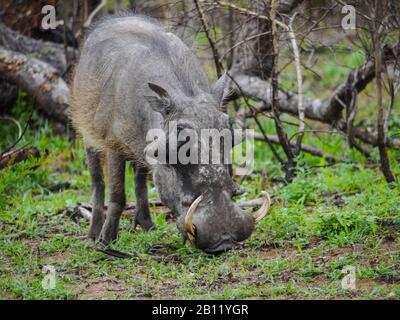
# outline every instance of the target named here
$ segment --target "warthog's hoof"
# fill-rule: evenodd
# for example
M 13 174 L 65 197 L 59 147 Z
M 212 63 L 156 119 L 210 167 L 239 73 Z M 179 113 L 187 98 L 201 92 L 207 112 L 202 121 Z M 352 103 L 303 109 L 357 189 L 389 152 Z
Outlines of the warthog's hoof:
M 133 225 L 133 229 L 134 231 L 139 224 L 144 231 L 149 231 L 155 229 L 156 229 L 156 227 L 154 223 L 152 221 L 150 217 L 145 217 L 139 212 L 135 212 L 134 224 Z
M 102 212 L 100 213 L 94 213 L 91 220 L 89 229 L 88 233 L 87 238 L 93 240 L 97 240 L 99 237 L 102 230 L 103 225 L 105 221 L 105 218 Z
M 104 224 L 100 234 L 99 241 L 100 242 L 104 244 L 108 244 L 112 242 L 117 239 L 119 227 L 119 219 L 112 219 L 107 218 Z
M 151 221 L 150 222 L 146 222 L 140 223 L 135 220 L 134 224 L 133 225 L 132 230 L 136 230 L 137 226 L 139 225 L 141 229 L 142 229 L 147 232 L 153 230 L 157 229 L 156 228 L 155 224 Z

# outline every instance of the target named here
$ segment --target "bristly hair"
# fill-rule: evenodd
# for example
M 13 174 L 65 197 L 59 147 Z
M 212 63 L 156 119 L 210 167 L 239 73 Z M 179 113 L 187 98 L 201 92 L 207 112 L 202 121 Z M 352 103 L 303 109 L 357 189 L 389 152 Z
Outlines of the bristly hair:
M 174 27 L 170 25 L 164 25 L 161 23 L 159 18 L 152 17 L 142 13 L 140 13 L 136 10 L 133 9 L 129 10 L 120 10 L 112 14 L 109 14 L 95 19 L 85 31 L 83 39 L 81 43 L 85 41 L 88 36 L 92 33 L 92 31 L 102 24 L 115 19 L 127 17 L 138 17 L 146 21 L 148 21 L 158 26 L 165 28 L 166 31 L 174 33 L 173 31 Z M 183 39 L 180 37 L 183 42 L 190 48 L 195 51 L 196 50 L 196 46 L 195 42 L 191 39 L 187 38 Z
M 191 72 L 190 62 L 185 59 L 182 61 L 176 62 L 174 55 L 170 51 L 168 45 L 168 40 L 160 36 L 160 33 L 153 32 L 150 38 L 149 44 L 156 50 L 163 52 L 170 60 L 173 63 L 179 63 L 179 68 L 174 68 L 173 72 L 178 80 L 179 79 L 185 93 L 189 96 L 193 96 L 195 93 L 196 82 L 190 80 L 191 76 L 188 76 Z M 145 22 L 148 22 L 168 32 L 173 33 L 168 26 L 163 26 L 159 19 L 140 14 L 131 10 L 127 10 L 125 11 L 120 11 L 114 14 L 104 16 L 99 18 L 93 23 L 90 26 L 87 30 L 82 44 L 87 41 L 88 37 L 97 29 L 112 23 L 113 20 L 128 18 L 137 18 Z M 187 47 L 192 51 L 193 51 L 193 48 Z
M 95 29 L 101 25 L 108 22 L 118 18 L 135 17 L 140 18 L 146 21 L 148 21 L 161 27 L 162 26 L 159 21 L 158 19 L 139 13 L 134 10 L 119 10 L 117 12 L 100 17 L 94 20 L 86 30 L 84 39 L 86 40 L 86 39 L 92 32 Z

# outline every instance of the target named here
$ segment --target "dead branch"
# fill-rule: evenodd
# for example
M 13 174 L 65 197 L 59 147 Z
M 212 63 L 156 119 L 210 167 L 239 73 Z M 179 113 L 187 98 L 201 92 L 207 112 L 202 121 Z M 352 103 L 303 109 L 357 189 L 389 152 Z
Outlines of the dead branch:
M 215 3 L 222 7 L 230 8 L 235 10 L 240 13 L 248 16 L 252 16 L 262 20 L 272 21 L 276 24 L 286 29 L 287 31 L 288 27 L 284 23 L 276 19 L 276 15 L 272 18 L 246 8 L 240 7 L 234 4 L 228 2 L 222 1 L 215 1 Z M 281 1 L 275 1 L 275 8 L 276 12 L 283 13 L 287 13 L 300 4 L 303 1 Z
M 1 153 L 3 154 L 7 153 L 15 148 L 16 145 L 20 142 L 27 130 L 33 114 L 33 109 L 31 109 L 31 111 L 25 125 L 23 129 L 22 129 L 20 125 L 18 126 L 19 132 L 17 139 L 15 140 L 11 146 L 10 146 L 4 151 Z
M 203 27 L 203 29 L 205 33 L 209 43 L 211 50 L 212 50 L 214 62 L 217 74 L 217 77 L 220 78 L 222 74 L 222 69 L 219 56 L 218 50 L 210 34 L 210 29 L 204 15 L 204 13 L 198 1 L 199 0 L 193 0 L 198 14 Z
M 40 152 L 35 148 L 28 148 L 26 149 L 20 149 L 8 152 L 4 154 L 0 155 L 0 169 L 3 169 L 7 167 L 21 162 L 25 160 L 30 157 L 39 158 L 40 156 Z
M 341 113 L 345 105 L 346 98 L 354 89 L 358 93 L 362 91 L 375 77 L 374 62 L 369 60 L 363 67 L 351 71 L 346 81 L 337 88 L 329 98 L 325 99 L 314 99 L 303 97 L 305 117 L 309 119 L 316 120 L 327 123 L 332 123 L 342 118 Z M 248 93 L 250 97 L 257 98 L 262 101 L 266 102 L 265 111 L 270 107 L 271 97 L 269 93 L 271 90 L 271 84 L 257 77 L 253 77 L 242 74 L 232 75 L 244 91 Z M 285 90 L 279 89 L 279 98 L 281 102 L 281 108 L 283 112 L 287 112 L 295 115 L 298 114 L 299 94 L 283 91 Z
M 163 205 L 160 199 L 149 199 L 149 204 L 152 208 L 152 206 L 158 207 L 162 207 Z M 79 206 L 79 208 L 83 208 L 87 210 L 92 211 L 92 203 L 86 202 L 85 203 L 81 203 Z M 124 210 L 126 211 L 135 210 L 136 206 L 136 203 L 134 202 L 130 202 L 132 203 L 127 203 Z M 108 207 L 106 204 L 104 207 L 105 211 Z
M 107 2 L 107 0 L 102 0 L 100 4 L 93 10 L 84 24 L 85 29 L 86 28 L 89 27 L 92 22 L 92 21 L 97 14 L 99 13 L 102 8 L 106 6 Z
M 375 64 L 373 58 L 360 68 L 352 70 L 347 80 L 334 91 L 331 96 L 325 99 L 312 99 L 304 97 L 300 94 L 279 90 L 277 99 L 280 103 L 279 108 L 281 112 L 285 112 L 299 117 L 301 122 L 303 115 L 299 113 L 299 105 L 303 105 L 304 118 L 320 121 L 331 125 L 348 134 L 349 145 L 367 154 L 366 150 L 353 139 L 356 138 L 373 146 L 378 146 L 378 138 L 366 130 L 353 125 L 356 113 L 356 107 L 357 95 L 375 78 Z M 215 1 L 214 4 L 234 10 L 240 14 L 252 17 L 260 22 L 265 28 L 255 28 L 260 36 L 250 49 L 256 54 L 254 63 L 244 63 L 232 67 L 230 73 L 242 91 L 248 97 L 263 101 L 265 106 L 259 111 L 273 110 L 273 84 L 265 81 L 270 73 L 265 71 L 261 72 L 258 71 L 273 64 L 262 60 L 265 55 L 269 55 L 269 60 L 274 60 L 271 51 L 272 44 L 270 39 L 261 39 L 261 34 L 267 34 L 276 25 L 282 27 L 288 34 L 293 46 L 293 33 L 291 34 L 290 26 L 280 20 L 302 1 L 276 1 L 275 3 L 281 15 L 279 20 L 274 17 L 268 16 L 256 6 L 245 8 L 229 2 Z M 389 61 L 390 56 L 397 55 L 392 51 L 398 51 L 399 45 L 395 49 L 385 46 L 383 49 L 384 61 Z M 394 139 L 386 139 L 386 146 L 400 148 L 400 140 Z M 281 12 L 280 5 L 286 2 L 290 5 L 286 7 L 286 12 Z M 270 46 L 257 46 L 257 42 L 268 43 Z M 343 120 L 343 109 L 347 110 L 345 123 Z M 242 96 L 237 90 L 236 95 L 232 95 L 233 99 Z M 248 115 L 253 117 L 254 110 L 249 110 Z M 254 39 L 250 37 L 243 36 L 242 44 L 246 39 Z M 251 69 L 252 65 L 257 66 L 258 72 Z M 251 60 L 244 56 L 244 61 Z
M 4 120 L 9 121 L 14 123 L 18 129 L 18 135 L 17 140 L 20 140 L 23 134 L 23 130 L 19 121 L 14 118 L 10 116 L 0 116 L 0 120 Z
M 301 151 L 308 153 L 314 156 L 325 158 L 328 162 L 335 163 L 339 162 L 339 160 L 334 157 L 335 156 L 325 154 L 321 151 L 311 146 L 306 144 L 302 144 L 301 147 Z M 274 144 L 280 145 L 280 142 L 278 137 L 273 135 L 267 135 L 268 141 Z M 254 135 L 254 139 L 256 140 L 263 141 L 267 142 L 266 141 L 264 137 L 261 133 L 255 132 Z M 293 148 L 297 147 L 295 142 L 290 142 L 290 144 Z
M 257 113 L 254 107 L 249 103 L 247 98 L 245 94 L 242 92 L 241 88 L 233 77 L 231 77 L 228 72 L 228 75 L 239 91 L 240 92 L 240 96 L 244 96 L 244 101 L 247 107 L 249 108 L 250 112 L 250 116 L 253 118 L 267 143 L 275 158 L 283 165 L 285 164 L 284 160 L 279 154 L 276 150 L 274 146 L 269 140 L 264 130 L 262 125 L 258 119 L 257 117 Z M 243 129 L 245 126 L 243 119 L 240 119 L 241 115 L 239 114 L 238 113 L 237 122 Z
M 305 115 L 303 101 L 303 84 L 301 68 L 301 63 L 300 56 L 295 34 L 293 30 L 293 23 L 297 13 L 295 13 L 291 18 L 288 26 L 288 30 L 289 38 L 291 42 L 295 62 L 297 82 L 298 90 L 297 95 L 298 93 L 298 107 L 299 127 L 298 131 L 299 131 L 295 148 L 294 155 L 298 155 L 300 151 L 305 128 Z
M 378 109 L 377 122 L 377 129 L 378 133 L 377 138 L 378 146 L 380 157 L 381 170 L 387 182 L 391 183 L 396 181 L 391 171 L 386 146 L 386 131 L 387 127 L 386 120 L 386 111 L 383 104 L 383 94 L 382 89 L 383 85 L 382 74 L 383 69 L 382 66 L 382 49 L 380 45 L 381 39 L 381 28 L 380 21 L 382 21 L 382 15 L 383 13 L 381 3 L 376 0 L 374 2 L 374 22 L 372 23 L 371 34 L 373 44 L 375 60 L 375 72 L 377 96 L 377 105 Z
M 338 113 L 335 96 L 340 95 L 345 89 L 339 89 L 345 86 L 340 86 L 331 97 L 327 99 L 323 99 L 303 97 L 303 101 L 305 109 L 305 117 L 309 119 L 318 121 L 332 125 L 344 132 L 347 132 L 347 124 L 341 117 L 341 112 Z M 271 110 L 271 83 L 263 80 L 258 77 L 244 75 L 244 74 L 232 75 L 235 81 L 232 82 L 240 86 L 240 90 L 236 90 L 239 96 L 243 94 L 248 97 L 263 101 L 264 103 L 263 107 L 257 110 L 259 112 Z M 287 92 L 281 89 L 278 91 L 280 106 L 280 111 L 298 116 L 298 94 L 291 92 Z M 354 127 L 353 132 L 354 136 L 364 142 L 373 146 L 377 146 L 377 139 L 373 134 L 362 128 Z M 357 90 L 362 90 L 366 85 L 367 80 L 370 82 L 374 78 L 368 73 L 358 72 L 359 78 L 358 85 L 356 85 Z M 400 139 L 387 139 L 387 146 L 393 148 L 400 148 Z M 340 105 L 340 111 L 344 108 Z
M 48 116 L 62 123 L 66 124 L 68 120 L 67 110 L 69 105 L 69 89 L 67 85 L 61 77 L 58 70 L 46 63 L 37 59 L 29 57 L 23 54 L 8 50 L 0 46 L 0 76 L 12 83 L 17 85 L 25 90 L 30 96 L 34 97 L 38 105 L 39 110 Z
M 271 27 L 272 23 L 270 17 L 264 14 L 269 11 L 269 2 L 265 1 L 253 1 L 249 3 L 249 8 L 244 8 L 230 2 L 219 1 L 215 1 L 211 3 L 222 8 L 226 8 L 247 17 L 244 25 L 238 36 L 239 41 L 232 50 L 237 49 L 234 62 L 230 69 L 231 73 L 242 73 L 249 75 L 257 76 L 263 79 L 267 79 L 271 76 L 272 62 L 272 51 L 271 53 L 272 44 Z M 299 5 L 302 1 L 290 0 L 277 0 L 276 2 L 279 18 L 290 13 L 293 9 Z M 283 28 L 286 33 L 288 30 L 288 26 L 280 20 L 274 18 L 274 24 Z M 239 45 L 246 42 L 244 49 Z
M 93 206 L 92 203 L 81 203 L 76 209 L 79 214 L 86 219 L 90 219 Z M 253 200 L 245 201 L 241 201 L 237 202 L 237 205 L 241 208 L 249 208 L 259 206 L 261 206 L 263 202 L 263 198 L 258 198 Z M 168 210 L 159 199 L 149 199 L 149 201 L 150 207 L 165 208 L 165 212 L 166 211 Z M 131 211 L 135 210 L 136 206 L 136 202 L 131 202 L 126 205 L 124 211 Z M 107 210 L 107 205 L 105 205 L 104 209 Z
M 272 87 L 271 93 L 272 97 L 271 102 L 272 111 L 275 124 L 275 128 L 281 145 L 286 155 L 287 160 L 284 164 L 285 176 L 285 181 L 291 181 L 294 175 L 295 161 L 293 151 L 288 139 L 287 135 L 283 129 L 282 124 L 280 120 L 280 104 L 278 90 L 278 75 L 277 68 L 278 64 L 279 48 L 279 40 L 277 30 L 275 23 L 271 23 L 272 49 L 272 62 L 271 83 Z M 276 20 L 276 1 L 272 0 L 271 3 L 270 17 L 271 21 Z

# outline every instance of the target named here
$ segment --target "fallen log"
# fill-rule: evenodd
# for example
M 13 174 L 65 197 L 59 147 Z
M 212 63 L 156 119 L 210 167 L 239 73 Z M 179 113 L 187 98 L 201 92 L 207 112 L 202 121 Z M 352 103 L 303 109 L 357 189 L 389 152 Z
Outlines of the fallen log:
M 66 124 L 68 120 L 69 94 L 69 88 L 61 76 L 59 71 L 47 63 L 35 58 L 29 57 L 23 54 L 8 50 L 0 46 L 0 76 L 4 79 L 18 86 L 26 91 L 38 104 L 38 108 L 49 117 Z
M 68 68 L 66 61 L 64 45 L 52 42 L 39 40 L 25 36 L 1 23 L 0 24 L 0 45 L 11 51 L 15 51 L 37 59 L 47 63 L 59 71 L 63 78 L 66 78 L 68 74 Z M 18 92 L 18 86 L 7 81 L 0 77 L 0 100 L 2 103 L 0 106 L 0 112 L 4 112 L 12 107 L 15 103 Z M 78 55 L 78 50 L 69 46 L 67 50 L 69 59 L 73 61 Z
M 303 104 L 305 107 L 305 117 L 312 120 L 315 120 L 335 126 L 342 131 L 346 132 L 347 128 L 346 122 L 336 115 L 342 112 L 338 110 L 332 111 L 331 104 L 337 108 L 336 100 L 332 96 L 327 99 L 323 99 L 303 97 Z M 262 80 L 261 78 L 241 74 L 233 76 L 234 82 L 237 88 L 238 96 L 244 96 L 263 101 L 264 103 L 263 107 L 258 109 L 257 112 L 267 111 L 271 110 L 271 84 L 267 81 Z M 280 89 L 278 93 L 280 105 L 280 111 L 297 116 L 298 114 L 298 95 L 295 93 L 290 93 Z M 364 142 L 373 146 L 377 146 L 377 137 L 360 127 L 354 127 L 353 132 L 354 136 Z M 400 148 L 400 139 L 387 139 L 387 146 L 393 148 Z M 341 85 L 335 94 L 340 94 L 344 89 Z M 357 88 L 361 88 L 367 84 L 364 83 Z
M 347 80 L 337 88 L 329 98 L 325 99 L 315 99 L 303 97 L 305 107 L 305 116 L 309 119 L 316 120 L 327 123 L 332 123 L 341 119 L 341 114 L 348 96 L 354 89 L 358 94 L 374 79 L 375 73 L 373 61 L 370 61 L 360 68 L 352 70 L 349 75 Z M 241 90 L 247 95 L 260 99 L 266 103 L 259 111 L 265 111 L 270 108 L 269 103 L 271 100 L 269 87 L 272 85 L 257 77 L 251 77 L 243 75 L 238 75 L 234 77 Z M 280 90 L 279 94 L 281 111 L 297 115 L 298 113 L 298 101 L 299 95 Z
M 0 46 L 2 46 L 9 50 L 18 52 L 48 63 L 62 74 L 67 70 L 67 68 L 64 45 L 51 42 L 34 39 L 23 35 L 15 31 L 0 23 Z M 71 61 L 78 55 L 78 51 L 74 48 L 68 46 L 67 53 Z

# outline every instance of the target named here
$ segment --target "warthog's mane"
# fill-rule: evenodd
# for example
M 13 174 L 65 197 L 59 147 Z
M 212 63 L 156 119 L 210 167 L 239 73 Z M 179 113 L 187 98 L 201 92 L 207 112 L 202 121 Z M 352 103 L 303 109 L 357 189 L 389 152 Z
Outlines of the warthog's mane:
M 162 25 L 158 19 L 150 17 L 130 11 L 120 11 L 114 14 L 105 16 L 100 18 L 93 23 L 87 31 L 83 44 L 91 34 L 97 30 L 107 28 L 108 25 L 114 25 L 115 21 L 133 18 L 138 19 L 151 24 L 160 30 L 159 32 L 150 31 L 146 37 L 147 44 L 155 51 L 160 52 L 160 55 L 165 57 L 173 65 L 172 72 L 175 76 L 177 80 L 182 86 L 182 88 L 187 96 L 194 96 L 198 84 L 195 79 L 197 77 L 201 77 L 207 82 L 207 77 L 203 74 L 196 74 L 195 77 L 193 71 L 194 62 L 191 55 L 185 56 L 186 55 L 177 56 L 170 49 L 170 43 L 174 39 L 165 37 L 165 33 L 176 36 L 170 27 Z M 193 45 L 184 42 L 187 48 L 193 53 L 194 50 Z M 198 72 L 202 73 L 201 66 L 198 71 Z M 182 41 L 182 40 L 179 36 L 178 38 Z
M 96 29 L 100 26 L 104 24 L 112 23 L 115 19 L 126 18 L 138 18 L 144 21 L 150 22 L 160 27 L 164 27 L 160 24 L 159 20 L 136 12 L 133 10 L 120 10 L 116 12 L 115 13 L 103 16 L 97 19 L 92 23 L 90 25 L 86 30 L 84 40 L 86 40 L 89 35 Z

